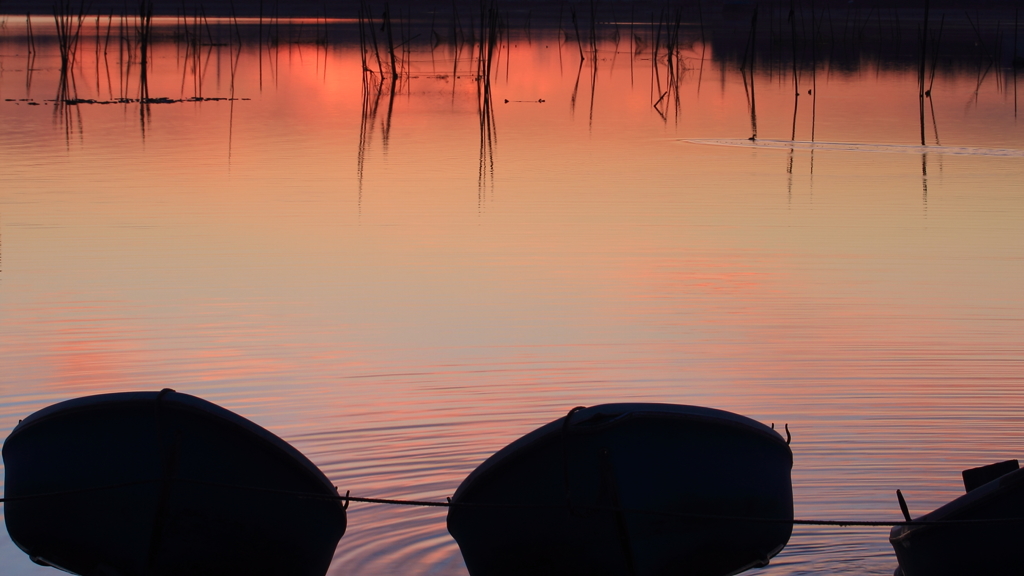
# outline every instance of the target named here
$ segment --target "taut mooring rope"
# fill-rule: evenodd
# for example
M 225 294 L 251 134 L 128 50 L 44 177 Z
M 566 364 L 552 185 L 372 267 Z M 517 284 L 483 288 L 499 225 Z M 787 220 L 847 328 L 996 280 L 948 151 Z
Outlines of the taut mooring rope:
M 663 510 L 646 510 L 608 506 L 574 504 L 572 509 L 660 515 L 698 520 L 755 523 L 786 524 L 808 526 L 865 527 L 922 526 L 959 525 L 1024 522 L 1024 517 L 983 519 L 889 521 L 798 519 L 789 520 L 783 519 L 678 512 Z M 496 504 L 375 498 L 294 491 L 175 478 L 173 482 L 190 483 L 234 490 L 241 490 L 294 496 L 300 498 L 338 501 L 345 502 L 346 507 L 349 502 L 424 507 L 443 507 L 506 509 L 565 509 L 569 507 L 564 504 Z M 139 485 L 161 483 L 164 479 L 153 479 L 62 491 L 0 498 L 0 503 L 16 502 L 42 498 L 68 496 L 130 487 Z

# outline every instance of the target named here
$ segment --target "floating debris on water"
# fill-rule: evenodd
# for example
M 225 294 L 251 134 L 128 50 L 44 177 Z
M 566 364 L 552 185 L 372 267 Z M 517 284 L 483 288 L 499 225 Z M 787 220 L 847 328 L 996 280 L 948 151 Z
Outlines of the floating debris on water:
M 249 101 L 252 99 L 247 97 L 242 98 L 220 97 L 195 97 L 181 98 L 151 97 L 149 98 L 119 98 L 108 100 L 103 100 L 83 98 L 59 99 L 54 99 L 46 100 L 47 103 L 51 102 L 69 105 L 94 104 L 129 104 L 133 103 L 152 104 L 166 104 L 196 102 L 219 101 Z M 20 99 L 7 98 L 3 101 L 18 103 L 24 102 L 30 105 L 37 106 L 41 104 L 33 99 L 24 98 Z
M 62 100 L 50 100 L 54 102 L 60 102 L 67 105 L 94 104 L 126 104 L 131 103 L 154 104 L 167 104 L 191 102 L 224 101 L 251 100 L 251 98 L 208 97 L 192 97 L 179 99 L 163 97 L 151 97 L 149 98 L 119 98 L 111 100 L 81 99 L 77 98 Z

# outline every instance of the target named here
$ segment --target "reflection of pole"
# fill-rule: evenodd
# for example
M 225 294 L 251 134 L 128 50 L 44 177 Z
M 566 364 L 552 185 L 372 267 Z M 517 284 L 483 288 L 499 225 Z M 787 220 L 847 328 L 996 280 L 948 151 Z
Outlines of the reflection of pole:
M 229 168 L 231 160 L 233 137 L 233 111 L 235 99 L 235 82 L 238 64 L 240 59 L 241 51 L 241 43 L 239 42 L 238 50 L 231 65 L 230 78 L 229 118 L 229 131 L 228 156 Z
M 583 66 L 583 62 L 581 59 L 578 69 L 576 79 L 570 100 L 570 109 L 571 115 L 574 115 L 576 101 L 578 92 L 578 88 L 582 70 Z
M 499 14 L 492 4 L 488 10 L 485 22 L 485 14 L 481 13 L 480 57 L 478 63 L 480 74 L 480 80 L 478 84 L 478 112 L 480 132 L 480 140 L 478 170 L 478 208 L 484 199 L 488 181 L 493 190 L 494 176 L 493 147 L 496 141 L 494 126 L 494 113 L 490 82 L 492 73 L 492 64 L 495 57 L 495 49 L 500 39 L 499 24 Z
M 597 66 L 597 59 L 593 58 L 591 65 L 591 89 L 590 98 L 589 115 L 588 128 L 592 129 L 594 110 L 594 104 L 596 89 L 596 80 L 598 71 Z
M 928 193 L 927 180 L 927 152 L 922 152 L 922 186 L 923 192 L 922 201 L 925 206 L 927 206 Z
M 26 85 L 26 98 L 31 98 L 31 93 L 32 73 L 34 68 L 35 52 L 35 44 L 30 15 L 26 13 L 27 43 Z
M 787 203 L 791 203 L 792 199 L 793 175 L 794 153 L 794 148 L 790 147 L 787 168 Z
M 34 68 L 35 54 L 36 53 L 32 52 L 27 55 L 26 74 L 26 98 L 31 98 L 31 90 L 33 74 Z
M 369 146 L 377 112 L 382 95 L 383 85 L 383 77 L 378 83 L 373 75 L 372 71 L 364 71 L 363 74 L 361 123 L 360 128 L 357 159 L 358 201 L 358 207 L 361 211 L 361 202 L 366 151 Z
M 393 115 L 393 108 L 397 87 L 397 82 L 393 79 L 390 83 L 388 106 L 384 122 L 382 128 L 382 141 L 384 154 L 387 155 L 389 142 L 391 124 Z

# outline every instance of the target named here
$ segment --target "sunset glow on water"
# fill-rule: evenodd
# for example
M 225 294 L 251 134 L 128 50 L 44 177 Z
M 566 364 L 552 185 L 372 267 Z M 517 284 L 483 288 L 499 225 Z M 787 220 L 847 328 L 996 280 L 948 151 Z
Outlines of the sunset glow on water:
M 238 99 L 160 104 L 84 103 L 55 110 L 61 60 L 40 19 L 36 55 L 28 55 L 13 17 L 0 43 L 0 436 L 33 411 L 62 400 L 96 393 L 170 388 L 204 398 L 255 421 L 299 448 L 341 489 L 358 496 L 444 500 L 482 459 L 575 406 L 625 401 L 691 404 L 728 410 L 793 431 L 795 517 L 898 521 L 897 487 L 917 516 L 962 493 L 960 470 L 1024 455 L 1024 188 L 1024 126 L 1016 117 L 1014 80 L 1006 70 L 939 69 L 927 108 L 926 147 L 921 149 L 917 70 L 867 61 L 854 71 L 826 68 L 800 72 L 796 119 L 791 71 L 755 70 L 757 140 L 753 142 L 748 77 L 697 42 L 688 48 L 673 89 L 629 39 L 601 40 L 597 58 L 580 62 L 577 45 L 540 33 L 504 45 L 492 76 L 493 134 L 483 133 L 474 63 L 447 44 L 415 46 L 400 85 L 364 91 L 358 43 L 207 46 L 197 58 L 171 40 L 153 44 L 149 97 Z M 466 575 L 459 549 L 445 529 L 444 511 L 354 504 L 330 574 Z M 764 574 L 891 574 L 896 565 L 886 528 L 799 528 Z M 139 78 L 93 28 L 85 28 L 74 75 L 78 99 L 138 98 Z M 3 532 L 0 536 L 0 572 L 21 575 L 52 573 L 31 563 Z

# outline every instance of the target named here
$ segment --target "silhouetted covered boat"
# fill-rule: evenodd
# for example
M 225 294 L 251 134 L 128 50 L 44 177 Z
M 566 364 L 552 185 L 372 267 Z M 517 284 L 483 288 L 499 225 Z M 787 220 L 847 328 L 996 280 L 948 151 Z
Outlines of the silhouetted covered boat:
M 39 411 L 20 422 L 4 443 L 6 522 L 11 539 L 36 562 L 86 576 L 214 575 L 323 576 L 346 526 L 346 513 L 329 481 L 316 466 L 283 440 L 238 415 L 196 397 L 166 390 L 98 395 L 62 402 Z M 325 498 L 297 497 L 294 493 L 319 494 Z
M 963 477 L 967 493 L 927 514 L 912 520 L 916 522 L 951 522 L 947 524 L 900 525 L 892 528 L 889 539 L 899 562 L 895 576 L 962 576 L 972 574 L 1020 574 L 1024 571 L 1019 547 L 1024 540 L 1024 473 L 1016 459 L 987 466 L 963 471 Z M 900 494 L 900 505 L 907 520 L 912 519 Z
M 472 576 L 523 575 L 641 576 L 666 574 L 727 575 L 765 564 L 787 544 L 792 528 L 793 510 L 791 476 L 792 454 L 786 441 L 776 431 L 746 417 L 713 409 L 679 405 L 634 403 L 601 405 L 577 410 L 524 436 L 493 455 L 469 475 L 454 494 L 448 516 L 448 529 L 459 545 Z

